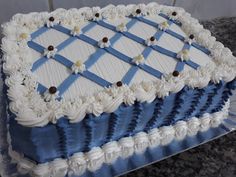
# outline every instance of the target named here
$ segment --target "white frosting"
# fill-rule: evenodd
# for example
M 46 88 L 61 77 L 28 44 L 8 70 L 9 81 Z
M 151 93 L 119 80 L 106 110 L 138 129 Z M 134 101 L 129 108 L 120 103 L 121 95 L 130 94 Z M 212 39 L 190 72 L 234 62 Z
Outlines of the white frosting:
M 153 42 L 149 37 L 147 40 L 146 38 L 145 44 L 148 46 L 152 46 L 157 44 L 156 38 Z
M 71 71 L 72 69 L 73 73 L 78 74 L 79 73 L 83 73 L 86 69 L 85 65 L 82 63 L 80 63 L 82 64 L 78 63 L 78 60 L 77 63 L 73 64 L 71 68 Z
M 169 28 L 169 24 L 166 22 L 162 22 L 164 23 L 161 23 L 158 27 L 160 30 L 165 31 Z
M 111 46 L 110 41 L 106 42 L 103 42 L 101 39 L 98 43 L 98 46 L 101 48 L 105 48 L 110 46 L 110 44 Z
M 198 118 L 194 117 L 192 118 L 187 121 L 188 131 L 188 135 L 191 136 L 195 136 L 199 130 L 200 128 L 200 122 Z
M 10 101 L 10 108 L 17 116 L 16 120 L 21 124 L 25 126 L 43 126 L 50 122 L 56 123 L 58 114 L 68 118 L 72 123 L 81 121 L 87 113 L 92 113 L 97 116 L 104 112 L 110 113 L 116 110 L 123 102 L 128 105 L 133 105 L 135 100 L 142 102 L 151 102 L 157 97 L 163 97 L 167 96 L 172 92 L 177 92 L 182 89 L 185 84 L 193 88 L 203 88 L 211 81 L 217 83 L 221 80 L 228 82 L 234 79 L 236 75 L 236 60 L 231 51 L 212 37 L 209 31 L 204 29 L 197 20 L 193 18 L 181 8 L 163 6 L 156 3 L 151 3 L 147 5 L 142 4 L 136 5 L 122 5 L 116 6 L 110 5 L 101 9 L 99 7 L 91 8 L 72 9 L 68 10 L 62 9 L 58 9 L 50 13 L 45 12 L 39 13 L 31 13 L 27 15 L 22 14 L 18 14 L 13 17 L 11 21 L 3 25 L 3 32 L 5 36 L 2 40 L 2 49 L 4 56 L 3 70 L 7 76 L 6 83 L 9 87 L 8 94 Z M 177 12 L 176 19 L 181 22 L 183 31 L 187 34 L 193 34 L 197 43 L 209 49 L 212 55 L 213 59 L 209 65 L 201 66 L 196 70 L 183 71 L 178 78 L 164 77 L 160 80 L 142 82 L 120 88 L 116 87 L 106 88 L 86 98 L 75 98 L 83 101 L 79 104 L 72 104 L 73 100 L 66 100 L 62 99 L 63 104 L 56 104 L 58 112 L 52 111 L 48 106 L 47 101 L 56 99 L 47 93 L 44 94 L 46 99 L 45 100 L 36 92 L 37 80 L 31 75 L 27 76 L 28 79 L 24 80 L 30 71 L 34 61 L 30 50 L 26 43 L 30 38 L 29 34 L 46 24 L 50 27 L 59 23 L 70 29 L 75 36 L 75 26 L 83 24 L 88 20 L 99 20 L 102 18 L 108 19 L 123 18 L 130 15 L 137 15 L 136 10 L 141 9 L 141 14 L 147 17 L 151 17 L 161 12 L 172 18 L 170 15 L 173 11 Z M 48 58 L 53 57 L 56 53 L 56 48 L 52 51 L 45 50 L 45 54 Z M 162 23 L 158 26 L 164 30 L 168 29 L 169 25 Z M 83 68 L 72 68 L 73 72 L 77 72 L 83 71 Z M 109 47 L 109 42 L 105 44 L 100 41 L 100 47 Z M 49 22 L 51 15 L 55 18 L 53 23 Z M 180 55 L 181 60 L 188 59 L 184 55 Z M 25 85 L 21 85 L 23 78 Z M 94 16 L 99 12 L 99 17 Z M 76 30 L 76 34 L 81 31 Z M 64 105 L 69 105 L 65 109 Z M 21 108 L 24 102 L 24 108 Z M 118 30 L 126 30 L 120 28 Z
M 51 94 L 53 93 L 49 93 L 48 89 L 44 94 L 44 97 L 45 101 L 50 101 L 54 100 L 59 97 L 59 91 L 56 91 L 58 92 Z
M 145 60 L 142 54 L 139 55 L 133 58 L 132 62 L 136 64 L 136 65 L 143 64 Z
M 44 56 L 46 56 L 48 58 L 53 58 L 57 52 L 57 49 L 55 48 L 51 51 L 50 51 L 47 49 L 44 50 Z
M 123 32 L 127 31 L 127 28 L 125 24 L 123 23 L 119 24 L 116 28 L 116 30 L 120 32 Z
M 178 51 L 177 58 L 181 59 L 181 61 L 186 61 L 190 59 L 189 52 L 189 51 L 185 49 L 183 50 L 179 52 Z
M 126 158 L 130 157 L 135 153 L 142 153 L 146 151 L 148 147 L 153 148 L 162 145 L 167 145 L 173 141 L 174 139 L 178 140 L 182 140 L 187 136 L 192 136 L 196 135 L 200 131 L 207 131 L 211 127 L 216 127 L 220 125 L 227 116 L 229 107 L 229 100 L 220 112 L 218 112 L 211 114 L 205 114 L 200 118 L 193 117 L 186 121 L 179 121 L 173 125 L 161 127 L 159 129 L 155 128 L 151 130 L 147 133 L 143 132 L 138 133 L 132 137 L 126 137 L 122 138 L 118 141 L 109 142 L 103 145 L 102 148 L 98 147 L 93 147 L 90 151 L 86 153 L 80 152 L 74 154 L 68 159 L 61 159 L 59 158 L 47 163 L 40 164 L 36 164 L 16 152 L 12 151 L 10 154 L 14 161 L 18 163 L 17 167 L 20 172 L 24 174 L 29 173 L 33 176 L 40 177 L 45 177 L 50 176 L 52 177 L 65 176 L 67 172 L 69 176 L 77 175 L 81 175 L 87 170 L 94 172 L 101 167 L 103 163 L 110 164 L 114 163 L 119 157 Z

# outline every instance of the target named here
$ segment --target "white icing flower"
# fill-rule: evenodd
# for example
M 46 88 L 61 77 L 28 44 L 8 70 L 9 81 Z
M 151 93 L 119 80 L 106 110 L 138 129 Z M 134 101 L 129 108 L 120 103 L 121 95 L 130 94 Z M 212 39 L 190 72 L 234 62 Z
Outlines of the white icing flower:
M 74 26 L 74 27 L 71 31 L 71 35 L 74 36 L 81 34 L 81 30 L 79 26 Z
M 57 99 L 59 96 L 59 92 L 56 87 L 51 87 L 44 93 L 44 97 L 45 101 L 49 102 L 50 101 Z
M 104 152 L 105 162 L 105 163 L 110 164 L 114 163 L 120 155 L 120 148 L 117 142 L 116 141 L 113 141 L 109 142 L 104 145 L 103 146 L 102 148 Z
M 179 16 L 177 12 L 173 11 L 175 12 L 169 12 L 168 15 L 169 19 L 172 20 L 177 20 Z
M 46 26 L 50 28 L 51 27 L 53 27 L 57 25 L 58 23 L 59 25 L 59 21 L 53 17 L 51 17 L 53 16 L 49 17 L 46 23 Z
M 85 65 L 79 60 L 74 64 L 73 64 L 71 68 L 73 72 L 73 73 L 78 74 L 79 73 L 83 73 L 86 69 Z
M 195 39 L 193 34 L 191 34 L 191 35 L 186 37 L 184 41 L 184 42 L 189 44 L 190 46 L 194 41 L 195 43 Z
M 189 52 L 189 50 L 185 49 L 183 50 L 179 52 L 178 51 L 177 58 L 181 59 L 181 61 L 186 61 L 190 59 Z
M 123 23 L 119 24 L 117 27 L 116 25 L 116 30 L 119 32 L 123 32 L 127 31 L 127 28 L 125 23 Z
M 98 21 L 102 19 L 101 11 L 100 7 L 94 7 L 92 8 L 93 14 L 93 21 Z
M 121 138 L 119 141 L 119 143 L 121 150 L 121 157 L 124 158 L 124 159 L 129 157 L 133 155 L 134 151 L 134 141 L 132 137 L 123 137 L 125 138 Z
M 20 33 L 18 37 L 18 41 L 21 42 L 27 43 L 27 42 L 31 40 L 31 38 L 30 34 L 26 33 Z
M 145 44 L 148 46 L 152 46 L 157 44 L 157 42 L 154 36 L 153 36 L 150 38 L 146 39 Z
M 110 46 L 111 45 L 109 39 L 106 37 L 103 38 L 103 39 L 98 42 L 98 46 L 101 48 L 105 48 Z
M 187 121 L 188 129 L 188 135 L 191 136 L 195 136 L 199 130 L 200 126 L 200 123 L 198 118 L 194 117 L 192 118 Z
M 158 25 L 159 30 L 164 31 L 166 31 L 169 27 L 169 25 L 167 21 L 163 22 L 162 23 Z
M 48 58 L 52 58 L 56 55 L 57 51 L 57 48 L 52 47 L 54 46 L 49 46 L 48 48 L 44 50 L 44 56 L 46 56 Z
M 87 164 L 87 168 L 88 170 L 93 172 L 99 169 L 102 165 L 104 161 L 104 153 L 101 148 L 97 147 L 92 148 L 87 154 L 86 152 L 86 157 L 88 160 Z
M 132 62 L 136 64 L 136 65 L 143 64 L 145 61 L 145 59 L 142 54 L 139 55 L 133 58 Z

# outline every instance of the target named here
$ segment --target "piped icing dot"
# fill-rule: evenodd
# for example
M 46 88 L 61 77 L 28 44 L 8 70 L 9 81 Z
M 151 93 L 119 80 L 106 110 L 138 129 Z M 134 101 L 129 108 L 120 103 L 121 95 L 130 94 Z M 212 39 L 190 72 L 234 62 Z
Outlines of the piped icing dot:
M 180 72 L 176 70 L 175 71 L 174 70 L 172 74 L 174 77 L 178 77 L 180 73 L 178 73 Z
M 54 50 L 54 46 L 50 45 L 49 45 L 47 49 L 49 50 L 47 51 L 53 51 Z
M 176 16 L 177 14 L 178 13 L 174 11 L 173 13 L 172 11 L 172 16 Z
M 155 41 L 155 37 L 153 35 L 151 38 L 150 36 L 150 41 Z
M 100 17 L 100 15 L 97 11 L 97 14 L 96 12 L 94 16 L 98 18 Z
M 77 60 L 72 66 L 71 68 L 73 72 L 73 73 L 78 74 L 79 73 L 83 73 L 86 69 L 85 65 L 84 64 L 81 60 Z
M 57 88 L 55 86 L 51 86 L 48 90 L 50 94 L 55 94 L 57 92 Z
M 189 37 L 190 39 L 194 39 L 195 36 L 192 34 L 190 34 Z
M 141 14 L 141 9 L 136 9 L 136 14 Z
M 101 40 L 105 43 L 109 42 L 108 41 L 108 39 L 109 38 L 105 37 Z
M 49 21 L 52 22 L 54 22 L 55 18 L 51 16 L 50 18 L 49 16 Z
M 117 87 L 121 87 L 123 85 L 122 81 L 118 81 L 116 84 Z
M 136 64 L 136 65 L 143 64 L 145 60 L 142 54 L 139 55 L 133 58 L 132 62 Z

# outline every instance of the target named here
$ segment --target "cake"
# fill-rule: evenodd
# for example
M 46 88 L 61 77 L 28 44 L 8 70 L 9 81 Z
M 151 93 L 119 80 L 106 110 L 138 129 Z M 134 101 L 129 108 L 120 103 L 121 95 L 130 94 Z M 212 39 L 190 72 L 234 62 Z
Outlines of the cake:
M 63 176 L 83 175 L 86 171 L 95 172 L 104 164 L 112 165 L 118 158 L 126 159 L 136 154 L 142 154 L 148 149 L 155 148 L 159 146 L 167 147 L 173 140 L 182 141 L 188 136 L 195 136 L 200 132 L 204 132 L 211 128 L 218 127 L 227 117 L 231 92 L 236 86 L 236 60 L 231 51 L 218 41 L 195 19 L 181 8 L 165 6 L 154 3 L 123 6 L 124 5 L 75 9 L 58 9 L 50 13 L 46 12 L 25 14 L 17 14 L 8 22 L 3 25 L 3 34 L 6 36 L 2 39 L 3 65 L 7 109 L 9 154 L 16 165 L 20 173 L 43 177 L 50 176 L 54 177 Z

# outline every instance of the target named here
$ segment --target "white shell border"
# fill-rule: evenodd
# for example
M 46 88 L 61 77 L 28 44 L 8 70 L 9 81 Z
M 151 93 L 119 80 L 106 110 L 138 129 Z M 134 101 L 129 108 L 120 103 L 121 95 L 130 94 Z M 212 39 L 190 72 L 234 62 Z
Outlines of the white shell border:
M 177 93 L 186 85 L 195 88 L 202 88 L 208 85 L 210 81 L 217 83 L 223 80 L 226 82 L 232 81 L 236 75 L 236 60 L 231 51 L 218 41 L 211 35 L 210 31 L 203 28 L 196 19 L 192 18 L 190 14 L 186 12 L 182 8 L 165 6 L 154 3 L 149 4 L 127 5 L 128 6 L 120 5 L 116 6 L 110 5 L 101 9 L 99 7 L 75 9 L 58 9 L 50 13 L 46 12 L 25 14 L 16 14 L 11 21 L 3 25 L 3 32 L 5 36 L 2 40 L 2 50 L 4 53 L 3 60 L 4 58 L 3 70 L 7 77 L 5 83 L 9 88 L 7 92 L 10 103 L 10 110 L 14 113 L 19 124 L 30 127 L 39 127 L 47 125 L 49 122 L 56 123 L 59 118 L 64 117 L 68 118 L 71 123 L 79 122 L 84 118 L 86 114 L 91 113 L 98 116 L 104 112 L 109 113 L 114 112 L 123 102 L 127 105 L 132 105 L 135 101 L 144 102 L 151 102 L 157 97 L 163 97 L 167 96 L 172 92 Z M 36 78 L 30 70 L 33 62 L 26 42 L 30 39 L 30 34 L 47 23 L 50 16 L 56 17 L 62 24 L 72 30 L 75 24 L 78 24 L 94 18 L 94 13 L 99 12 L 103 18 L 119 18 L 134 14 L 137 8 L 141 9 L 143 15 L 154 15 L 161 12 L 168 15 L 175 11 L 179 14 L 175 18 L 182 23 L 182 30 L 188 34 L 194 34 L 196 41 L 211 51 L 213 61 L 206 66 L 200 67 L 196 70 L 183 72 L 177 77 L 173 77 L 171 74 L 155 82 L 146 82 L 136 83 L 130 86 L 124 85 L 121 88 L 114 85 L 108 88 L 104 88 L 104 90 L 91 96 L 76 98 L 73 100 L 65 100 L 59 101 L 53 100 L 47 103 L 44 99 L 36 90 L 37 86 Z
M 151 130 L 147 133 L 143 132 L 138 133 L 132 137 L 126 137 L 122 138 L 118 141 L 109 142 L 101 147 L 95 147 L 86 153 L 80 152 L 76 153 L 68 159 L 64 159 L 58 158 L 50 162 L 40 164 L 36 164 L 14 151 L 13 152 L 10 146 L 9 153 L 14 162 L 17 163 L 17 168 L 19 172 L 24 174 L 28 173 L 32 176 L 39 177 L 44 177 L 48 176 L 55 177 L 64 177 L 68 173 L 69 176 L 77 175 L 81 175 L 87 170 L 93 172 L 97 170 L 101 167 L 103 163 L 110 164 L 114 163 L 119 157 L 124 158 L 130 157 L 134 154 L 140 154 L 144 152 L 149 148 L 155 148 L 158 146 L 164 146 L 170 144 L 174 139 L 179 141 L 183 140 L 187 136 L 195 136 L 199 132 L 204 132 L 211 128 L 216 128 L 227 118 L 230 102 L 228 101 L 225 105 L 221 111 L 211 114 L 206 113 L 200 118 L 193 117 L 186 121 L 178 121 L 175 125 L 171 126 L 166 126 L 159 128 L 155 128 Z M 10 137 L 8 140 L 10 144 Z

